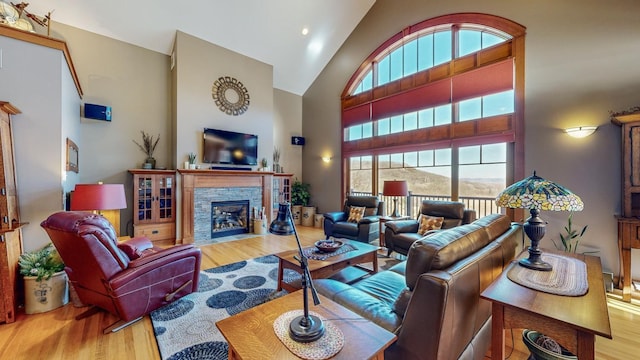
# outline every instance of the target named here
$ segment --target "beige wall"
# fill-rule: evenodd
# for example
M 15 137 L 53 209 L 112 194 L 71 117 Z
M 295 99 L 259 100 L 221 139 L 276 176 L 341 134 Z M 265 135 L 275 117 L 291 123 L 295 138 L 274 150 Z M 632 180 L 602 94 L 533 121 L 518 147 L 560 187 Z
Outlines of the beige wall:
M 176 71 L 171 71 L 171 60 L 169 56 L 65 25 L 54 23 L 52 35 L 67 42 L 84 94 L 82 102 L 112 106 L 113 118 L 111 123 L 81 118 L 77 142 L 80 149 L 80 174 L 71 174 L 78 183 L 124 183 L 129 207 L 121 212 L 121 233 L 132 233 L 132 184 L 127 169 L 140 167 L 145 157 L 132 140 L 141 141 L 141 129 L 155 136 L 160 135 L 160 141 L 154 155 L 158 165 L 173 169 L 181 166 L 190 151 L 196 152 L 201 160 L 202 129 L 207 126 L 259 135 L 259 158 L 266 157 L 271 164 L 273 146 L 276 142 L 282 148 L 281 162 L 286 171 L 301 176 L 301 149 L 290 146 L 289 135 L 301 135 L 302 97 L 273 88 L 272 66 L 233 52 L 180 32 L 176 33 Z M 243 82 L 249 91 L 251 99 L 249 110 L 241 116 L 229 116 L 218 110 L 211 96 L 211 85 L 220 76 L 232 76 Z M 35 246 L 46 241 L 46 234 L 37 228 L 38 239 L 25 239 L 26 246 Z M 59 189 L 53 196 L 61 209 Z M 31 221 L 37 223 L 43 219 Z
M 65 171 L 66 159 L 66 137 L 79 142 L 79 113 L 80 96 L 73 81 L 62 51 L 7 37 L 0 35 L 0 52 L 2 66 L 0 70 L 0 100 L 9 102 L 22 112 L 12 117 L 12 128 L 20 222 L 29 223 L 22 228 L 25 250 L 30 251 L 41 247 L 49 241 L 47 236 L 38 224 L 49 215 L 64 208 L 64 192 L 73 187 L 78 179 L 77 174 Z
M 303 97 L 303 133 L 308 140 L 303 156 L 303 171 L 322 212 L 338 209 L 340 205 L 340 160 L 333 161 L 328 168 L 316 167 L 315 156 L 326 148 L 338 154 L 340 150 L 340 95 L 349 78 L 362 62 L 378 45 L 405 27 L 439 15 L 460 12 L 481 12 L 501 16 L 520 23 L 527 28 L 526 46 L 525 167 L 528 174 L 536 169 L 539 175 L 562 184 L 580 196 L 585 203 L 585 210 L 574 215 L 575 225 L 589 225 L 584 242 L 599 249 L 604 268 L 618 274 L 617 231 L 614 214 L 621 211 L 620 136 L 619 129 L 609 123 L 609 110 L 620 111 L 638 105 L 640 70 L 636 63 L 640 53 L 640 29 L 635 18 L 640 10 L 640 3 L 632 0 L 606 2 L 590 0 L 516 2 L 503 0 L 439 2 L 412 0 L 378 0 Z M 541 246 L 552 247 L 551 238 L 558 240 L 558 235 L 566 221 L 567 213 L 543 212 L 542 216 L 550 223 Z M 579 140 L 570 138 L 561 131 L 566 126 L 599 125 L 598 131 L 589 138 Z M 640 276 L 640 259 L 635 255 L 633 272 L 636 278 Z
M 179 168 L 187 158 L 187 154 L 194 151 L 197 155 L 196 163 L 208 168 L 211 164 L 202 164 L 202 140 L 204 127 L 254 134 L 258 136 L 258 162 L 263 158 L 272 159 L 274 122 L 273 77 L 273 67 L 267 64 L 228 50 L 182 32 L 177 31 L 174 47 L 175 51 L 176 99 L 176 116 L 175 120 L 176 140 L 175 162 Z M 250 104 L 246 112 L 237 116 L 229 115 L 219 110 L 215 104 L 211 92 L 213 83 L 221 76 L 229 76 L 243 83 L 249 92 Z M 178 215 L 177 228 L 178 237 L 181 236 L 181 221 Z M 178 205 L 182 199 L 178 194 Z M 260 165 L 251 167 L 255 169 Z
M 302 136 L 302 97 L 282 90 L 274 89 L 274 121 L 273 125 L 274 135 L 274 146 L 276 146 L 281 150 L 280 165 L 284 168 L 284 172 L 293 174 L 295 178 L 302 179 L 302 164 L 301 162 L 303 146 L 291 145 L 291 136 Z M 272 159 L 269 159 L 269 164 L 272 164 Z
M 155 136 L 160 135 L 160 140 L 154 154 L 158 166 L 172 167 L 171 159 L 170 96 L 169 57 L 162 54 L 62 24 L 55 23 L 52 27 L 53 31 L 52 36 L 66 41 L 70 51 L 84 94 L 82 102 L 112 106 L 112 122 L 106 122 L 81 118 L 79 146 L 79 183 L 94 183 L 100 181 L 107 183 L 124 183 L 129 208 L 121 210 L 121 233 L 125 234 L 131 232 L 132 206 L 131 176 L 126 169 L 140 167 L 146 156 L 132 140 L 141 141 L 140 131 L 145 131 Z

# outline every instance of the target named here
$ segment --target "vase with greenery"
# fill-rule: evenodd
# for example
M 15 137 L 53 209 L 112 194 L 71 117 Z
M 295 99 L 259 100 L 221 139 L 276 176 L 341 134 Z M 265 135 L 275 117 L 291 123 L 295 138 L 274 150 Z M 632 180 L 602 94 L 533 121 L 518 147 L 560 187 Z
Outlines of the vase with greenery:
M 262 158 L 261 161 L 261 170 L 264 171 L 268 171 L 268 160 L 266 158 Z
M 150 164 L 151 168 L 155 168 L 156 161 L 153 155 L 160 138 L 159 133 L 156 139 L 153 135 L 150 135 L 144 131 L 141 131 L 142 137 L 142 144 L 133 139 L 133 141 L 140 149 L 142 151 L 146 154 L 147 158 L 145 159 L 145 163 Z

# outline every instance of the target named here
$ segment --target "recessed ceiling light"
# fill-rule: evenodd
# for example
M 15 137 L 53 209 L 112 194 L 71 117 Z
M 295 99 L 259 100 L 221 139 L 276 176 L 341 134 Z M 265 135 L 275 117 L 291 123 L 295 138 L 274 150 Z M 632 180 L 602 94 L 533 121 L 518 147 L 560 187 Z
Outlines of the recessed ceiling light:
M 306 27 L 305 26 L 302 30 L 302 35 L 307 35 L 309 31 L 310 30 Z

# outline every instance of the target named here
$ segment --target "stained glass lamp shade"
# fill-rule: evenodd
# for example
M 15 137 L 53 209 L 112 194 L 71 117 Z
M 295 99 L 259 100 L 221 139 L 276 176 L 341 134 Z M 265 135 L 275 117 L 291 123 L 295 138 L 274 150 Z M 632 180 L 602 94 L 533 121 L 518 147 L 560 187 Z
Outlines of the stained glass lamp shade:
M 528 258 L 519 260 L 520 265 L 534 270 L 551 271 L 553 266 L 541 259 L 542 251 L 537 247 L 546 232 L 546 222 L 539 217 L 540 210 L 555 211 L 582 211 L 584 207 L 582 200 L 576 195 L 562 186 L 537 176 L 534 170 L 533 175 L 509 186 L 497 196 L 496 203 L 498 207 L 530 209 L 530 216 L 523 226 L 525 232 L 531 241 Z

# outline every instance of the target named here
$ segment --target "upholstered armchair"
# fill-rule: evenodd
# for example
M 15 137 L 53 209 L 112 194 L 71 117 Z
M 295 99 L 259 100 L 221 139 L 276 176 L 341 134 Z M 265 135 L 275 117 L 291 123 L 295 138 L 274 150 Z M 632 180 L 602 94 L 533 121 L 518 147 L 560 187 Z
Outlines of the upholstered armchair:
M 113 226 L 102 216 L 86 212 L 71 211 L 54 213 L 40 224 L 48 234 L 65 264 L 65 270 L 71 283 L 82 303 L 93 306 L 87 313 L 78 315 L 77 319 L 88 316 L 100 309 L 106 310 L 120 319 L 105 329 L 104 333 L 116 331 L 138 320 L 143 316 L 154 310 L 197 290 L 199 277 L 201 254 L 199 249 L 189 245 L 178 245 L 164 249 L 153 246 L 150 240 L 144 237 L 133 238 L 126 241 L 118 242 Z
M 443 218 L 439 229 L 447 229 L 464 224 L 468 224 L 476 220 L 476 214 L 475 210 L 464 208 L 464 204 L 460 202 L 429 200 L 423 200 L 420 211 L 420 213 L 416 219 L 389 221 L 385 223 L 385 244 L 388 249 L 388 256 L 394 251 L 407 256 L 409 249 L 413 243 L 423 237 L 428 235 L 437 230 L 430 230 L 423 234 L 419 233 L 421 215 L 426 215 L 435 218 Z
M 345 200 L 343 211 L 324 213 L 324 232 L 327 239 L 331 236 L 335 238 L 345 238 L 362 242 L 369 243 L 373 241 L 379 237 L 379 217 L 384 215 L 384 202 L 380 201 L 377 196 L 359 196 L 349 195 Z M 352 208 L 364 208 L 364 212 L 360 218 L 355 221 L 349 221 Z

